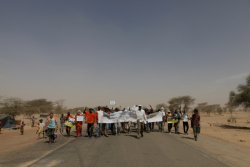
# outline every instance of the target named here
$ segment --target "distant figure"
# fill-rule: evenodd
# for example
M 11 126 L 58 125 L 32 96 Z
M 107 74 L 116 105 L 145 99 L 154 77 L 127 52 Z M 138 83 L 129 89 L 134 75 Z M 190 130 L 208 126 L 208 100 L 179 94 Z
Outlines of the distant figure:
M 171 131 L 173 124 L 173 120 L 172 115 L 170 111 L 168 111 L 166 118 L 168 126 L 168 133 L 171 133 Z
M 61 134 L 63 134 L 65 125 L 65 119 L 64 114 L 61 114 L 60 121 L 60 130 Z
M 182 115 L 183 119 L 183 126 L 184 134 L 187 135 L 188 135 L 189 125 L 188 120 L 189 122 L 189 117 L 186 111 L 184 109 L 183 117 Z
M 22 136 L 24 133 L 24 128 L 25 124 L 24 121 L 22 121 L 20 127 L 20 132 Z
M 34 127 L 35 122 L 35 118 L 36 117 L 32 116 L 31 121 L 31 127 Z
M 0 119 L 0 134 L 1 134 L 2 122 Z
M 45 122 L 44 124 L 43 119 L 40 119 L 38 125 L 37 133 L 38 135 L 38 139 L 40 139 L 40 135 L 42 134 L 42 138 L 44 138 L 44 134 Z
M 200 132 L 200 117 L 199 113 L 197 109 L 194 109 L 194 114 L 192 115 L 191 122 L 191 127 L 193 128 L 194 138 L 196 142 L 198 139 L 198 135 Z

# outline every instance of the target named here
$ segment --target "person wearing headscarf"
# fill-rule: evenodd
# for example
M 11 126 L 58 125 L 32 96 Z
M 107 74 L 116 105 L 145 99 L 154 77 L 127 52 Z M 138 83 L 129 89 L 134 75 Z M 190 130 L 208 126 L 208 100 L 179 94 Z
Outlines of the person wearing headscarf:
M 74 116 L 69 113 L 71 112 L 68 112 L 65 120 L 65 123 L 67 136 L 70 136 L 71 131 L 71 127 L 72 127 L 75 121 L 75 120 Z
M 82 136 L 82 131 L 83 119 L 83 115 L 81 111 L 79 110 L 78 110 L 76 115 L 75 118 L 76 123 L 75 121 L 76 133 L 76 137 L 78 137 Z

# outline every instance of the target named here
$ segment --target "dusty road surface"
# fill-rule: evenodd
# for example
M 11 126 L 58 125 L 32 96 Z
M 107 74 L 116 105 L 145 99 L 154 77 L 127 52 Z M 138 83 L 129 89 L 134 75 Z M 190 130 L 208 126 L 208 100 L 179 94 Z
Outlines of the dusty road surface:
M 178 135 L 163 133 L 155 132 L 153 133 L 145 134 L 143 138 L 139 139 L 135 138 L 135 133 L 129 134 L 131 135 L 122 134 L 118 136 L 113 136 L 97 138 L 92 138 L 84 137 L 73 140 L 71 142 L 31 165 L 33 167 L 50 167 L 54 166 L 63 167 L 75 166 L 88 167 L 169 167 L 179 167 L 183 166 L 202 167 L 224 167 L 226 165 L 211 157 L 210 156 L 189 144 L 176 139 L 180 137 Z M 188 141 L 195 143 L 195 141 Z

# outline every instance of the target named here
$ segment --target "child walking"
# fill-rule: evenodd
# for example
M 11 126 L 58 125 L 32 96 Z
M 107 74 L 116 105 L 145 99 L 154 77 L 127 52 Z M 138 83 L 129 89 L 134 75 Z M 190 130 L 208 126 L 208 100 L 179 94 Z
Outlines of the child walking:
M 40 139 L 40 135 L 42 134 L 42 138 L 44 138 L 44 132 L 45 124 L 43 123 L 43 119 L 40 119 L 38 125 L 37 133 L 38 135 L 38 139 Z
M 21 135 L 25 134 L 24 133 L 24 128 L 25 124 L 23 120 L 21 123 L 20 130 Z

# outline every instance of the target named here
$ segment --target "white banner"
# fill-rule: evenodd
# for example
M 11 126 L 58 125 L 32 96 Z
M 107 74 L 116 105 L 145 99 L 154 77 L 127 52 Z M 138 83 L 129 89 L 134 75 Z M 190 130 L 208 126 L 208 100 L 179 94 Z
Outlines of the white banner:
M 109 115 L 106 113 L 105 113 L 98 115 L 98 123 L 109 123 L 126 122 L 137 122 L 137 116 L 135 112 L 136 111 L 117 111 L 119 112 L 114 112 Z M 147 122 L 161 122 L 163 120 L 162 117 L 162 113 L 158 112 L 147 115 Z
M 147 122 L 162 122 L 163 120 L 163 116 L 161 112 L 155 112 L 157 113 L 153 113 L 149 115 L 147 115 Z

